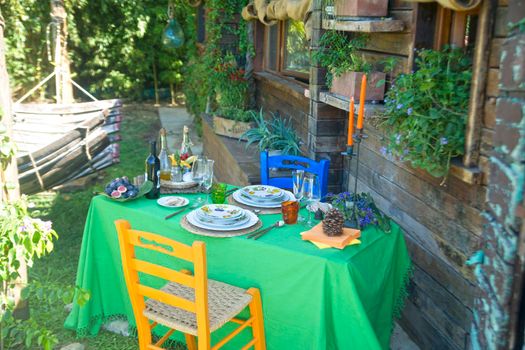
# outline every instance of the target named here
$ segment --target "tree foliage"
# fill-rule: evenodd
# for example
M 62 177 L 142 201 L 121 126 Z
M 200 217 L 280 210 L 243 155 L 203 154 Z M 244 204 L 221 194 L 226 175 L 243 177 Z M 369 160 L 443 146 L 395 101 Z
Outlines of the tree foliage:
M 174 17 L 182 25 L 187 41 L 181 49 L 169 49 L 162 45 L 162 33 L 168 20 L 167 11 L 168 0 L 162 2 L 151 0 L 65 0 L 68 25 L 68 50 L 71 61 L 71 68 L 74 79 L 98 97 L 139 97 L 144 89 L 153 85 L 153 64 L 156 64 L 160 83 L 166 85 L 183 81 L 181 71 L 186 60 L 187 48 L 193 46 L 194 20 L 194 9 L 188 6 L 185 0 L 173 0 L 175 10 Z M 49 1 L 41 0 L 0 0 L 0 6 L 6 21 L 7 62 L 15 96 L 25 92 L 53 70 L 48 58 L 48 45 L 46 41 L 47 26 L 51 22 Z

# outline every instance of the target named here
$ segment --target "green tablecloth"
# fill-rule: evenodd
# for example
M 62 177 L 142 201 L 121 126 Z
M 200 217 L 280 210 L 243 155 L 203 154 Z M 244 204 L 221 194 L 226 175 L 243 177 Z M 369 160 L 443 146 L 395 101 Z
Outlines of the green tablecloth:
M 200 240 L 206 242 L 208 274 L 211 278 L 244 288 L 257 287 L 261 289 L 267 346 L 268 350 L 319 349 L 388 349 L 394 315 L 402 305 L 405 288 L 411 265 L 402 233 L 397 225 L 392 224 L 392 232 L 387 234 L 372 226 L 362 232 L 362 245 L 348 246 L 344 250 L 330 249 L 320 250 L 311 243 L 300 239 L 305 226 L 293 225 L 275 229 L 255 242 L 244 237 L 224 238 L 213 238 L 194 235 L 181 228 L 176 217 L 165 221 L 164 216 L 173 211 L 144 198 L 122 204 L 100 196 L 93 198 L 86 222 L 77 275 L 77 285 L 92 292 L 90 301 L 82 307 L 75 304 L 65 323 L 66 328 L 76 330 L 79 336 L 96 335 L 104 322 L 112 318 L 125 317 L 134 325 L 134 319 L 122 271 L 118 241 L 114 221 L 121 218 L 128 220 L 134 228 L 160 234 L 187 244 Z M 163 265 L 176 268 L 191 267 L 189 265 L 157 253 L 148 252 L 148 258 Z M 237 349 L 246 343 L 249 335 L 245 329 L 226 349 Z M 265 227 L 280 219 L 280 215 L 260 215 Z M 223 335 L 236 326 L 227 325 L 214 333 L 214 337 Z M 160 282 L 149 278 L 146 283 L 158 286 Z M 139 251 L 139 257 L 145 252 Z

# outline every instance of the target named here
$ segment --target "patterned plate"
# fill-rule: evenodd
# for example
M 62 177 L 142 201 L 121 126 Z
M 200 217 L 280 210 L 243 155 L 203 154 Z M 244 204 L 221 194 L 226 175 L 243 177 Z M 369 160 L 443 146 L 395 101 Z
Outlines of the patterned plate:
M 280 208 L 282 202 L 285 201 L 295 199 L 293 193 L 283 190 L 283 197 L 275 202 L 263 202 L 251 200 L 250 198 L 245 196 L 239 189 L 238 191 L 234 192 L 232 196 L 234 200 L 242 204 L 257 208 Z
M 196 216 L 197 209 L 187 214 L 186 218 L 189 223 L 199 228 L 210 230 L 219 231 L 232 231 L 244 229 L 248 228 L 258 223 L 259 221 L 258 217 L 253 213 L 249 211 L 246 211 L 246 216 L 247 220 L 243 222 L 237 224 L 231 225 L 218 225 L 206 223 L 201 222 Z
M 223 204 L 208 204 L 210 205 L 205 205 L 197 209 L 200 217 L 206 217 L 212 219 L 218 220 L 231 219 L 235 219 L 240 217 L 244 215 L 245 211 L 243 209 L 233 205 Z
M 283 196 L 283 190 L 279 188 L 273 186 L 265 185 L 250 185 L 252 186 L 247 186 L 241 189 L 242 193 L 256 200 L 274 200 Z

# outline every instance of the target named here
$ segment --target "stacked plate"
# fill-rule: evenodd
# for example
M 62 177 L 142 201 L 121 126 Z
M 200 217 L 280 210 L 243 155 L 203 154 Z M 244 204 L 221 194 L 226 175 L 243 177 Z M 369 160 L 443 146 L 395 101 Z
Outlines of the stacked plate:
M 226 231 L 242 230 L 250 227 L 258 223 L 258 217 L 253 213 L 233 205 L 219 204 L 212 204 L 210 205 L 205 205 L 189 213 L 186 217 L 189 223 L 197 227 L 209 230 Z
M 265 208 L 279 208 L 283 201 L 293 200 L 295 196 L 290 192 L 273 186 L 265 185 L 253 185 L 251 186 L 247 186 L 234 192 L 233 195 L 234 200 L 242 204 L 254 207 Z

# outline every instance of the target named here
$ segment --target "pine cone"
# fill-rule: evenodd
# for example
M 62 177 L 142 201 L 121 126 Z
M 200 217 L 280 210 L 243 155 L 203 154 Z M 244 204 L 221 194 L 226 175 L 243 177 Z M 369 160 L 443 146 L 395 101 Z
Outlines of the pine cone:
M 324 219 L 322 224 L 323 228 L 323 232 L 328 236 L 340 236 L 343 232 L 343 225 L 345 220 L 343 214 L 336 208 L 331 209 L 325 214 Z

